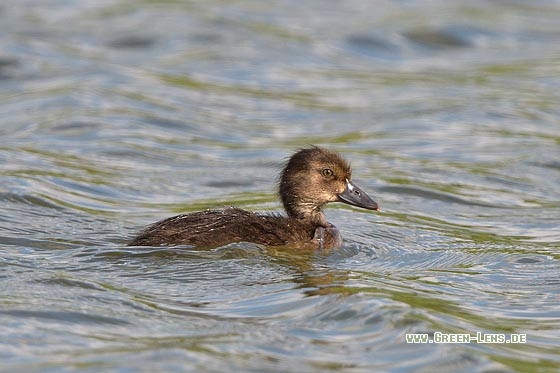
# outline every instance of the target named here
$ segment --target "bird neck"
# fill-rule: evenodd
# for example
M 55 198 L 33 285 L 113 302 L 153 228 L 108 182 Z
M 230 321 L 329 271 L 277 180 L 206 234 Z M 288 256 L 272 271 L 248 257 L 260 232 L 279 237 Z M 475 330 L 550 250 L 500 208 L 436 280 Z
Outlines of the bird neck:
M 303 221 L 307 223 L 311 223 L 316 226 L 320 226 L 327 227 L 328 223 L 324 214 L 321 206 L 316 205 L 315 203 L 298 200 L 296 200 L 293 198 L 287 198 L 282 200 L 283 204 L 288 216 L 291 218 Z

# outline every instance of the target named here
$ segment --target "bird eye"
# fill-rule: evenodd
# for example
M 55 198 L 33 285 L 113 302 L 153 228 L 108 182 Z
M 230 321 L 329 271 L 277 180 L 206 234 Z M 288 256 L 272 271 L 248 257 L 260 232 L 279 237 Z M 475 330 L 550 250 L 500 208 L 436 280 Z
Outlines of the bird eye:
M 321 171 L 321 174 L 326 177 L 331 178 L 334 176 L 334 173 L 331 169 L 327 168 L 326 168 Z

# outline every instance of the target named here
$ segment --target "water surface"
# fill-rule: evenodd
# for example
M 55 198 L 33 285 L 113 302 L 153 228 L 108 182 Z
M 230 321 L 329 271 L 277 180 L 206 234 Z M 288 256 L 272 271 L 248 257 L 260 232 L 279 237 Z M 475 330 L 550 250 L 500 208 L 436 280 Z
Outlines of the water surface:
M 560 6 L 554 1 L 457 1 L 219 2 L 109 0 L 96 2 L 6 1 L 0 7 L 0 302 L 0 370 L 13 371 L 402 371 L 556 371 L 560 365 L 560 108 Z M 382 205 L 381 213 L 333 204 L 326 215 L 343 232 L 345 246 L 335 253 L 309 253 L 238 244 L 203 252 L 187 248 L 127 248 L 125 242 L 145 225 L 173 214 L 231 205 L 262 212 L 279 211 L 274 182 L 286 156 L 309 143 L 340 151 L 354 165 L 353 180 Z M 527 343 L 407 344 L 406 333 L 526 334 Z

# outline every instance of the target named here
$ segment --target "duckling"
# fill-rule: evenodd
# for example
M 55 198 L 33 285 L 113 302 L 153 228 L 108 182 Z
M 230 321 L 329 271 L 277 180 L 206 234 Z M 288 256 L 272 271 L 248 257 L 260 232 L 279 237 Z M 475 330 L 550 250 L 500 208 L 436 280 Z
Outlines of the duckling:
M 260 214 L 233 207 L 228 207 L 218 210 L 208 210 L 174 216 L 154 223 L 129 242 L 128 246 L 152 246 L 189 245 L 203 249 L 210 249 L 237 242 L 249 242 L 269 246 L 288 246 L 326 250 L 339 248 L 342 244 L 342 238 L 335 226 L 327 221 L 323 212 L 323 206 L 330 202 L 340 202 L 371 210 L 379 210 L 378 204 L 351 181 L 351 167 L 339 154 L 317 146 L 313 146 L 300 150 L 291 156 L 280 175 L 279 196 L 287 215 L 271 214 Z

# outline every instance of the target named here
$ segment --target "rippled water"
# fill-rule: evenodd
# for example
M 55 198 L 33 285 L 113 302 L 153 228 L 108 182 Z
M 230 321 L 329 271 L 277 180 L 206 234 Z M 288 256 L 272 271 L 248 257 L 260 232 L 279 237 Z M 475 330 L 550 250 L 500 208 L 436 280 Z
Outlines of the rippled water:
M 177 1 L 7 1 L 0 5 L 0 349 L 0 371 L 354 371 L 558 371 L 560 363 L 560 3 L 540 1 L 339 1 L 335 2 Z M 327 209 L 328 219 L 339 227 L 346 241 L 342 250 L 328 254 L 281 251 L 240 244 L 205 252 L 178 248 L 129 249 L 123 244 L 144 225 L 179 212 L 233 205 L 257 211 L 278 211 L 274 181 L 286 155 L 309 143 L 341 151 L 353 164 L 355 181 L 383 206 L 379 214 L 336 204 Z M 406 344 L 406 333 L 526 334 L 527 343 Z

